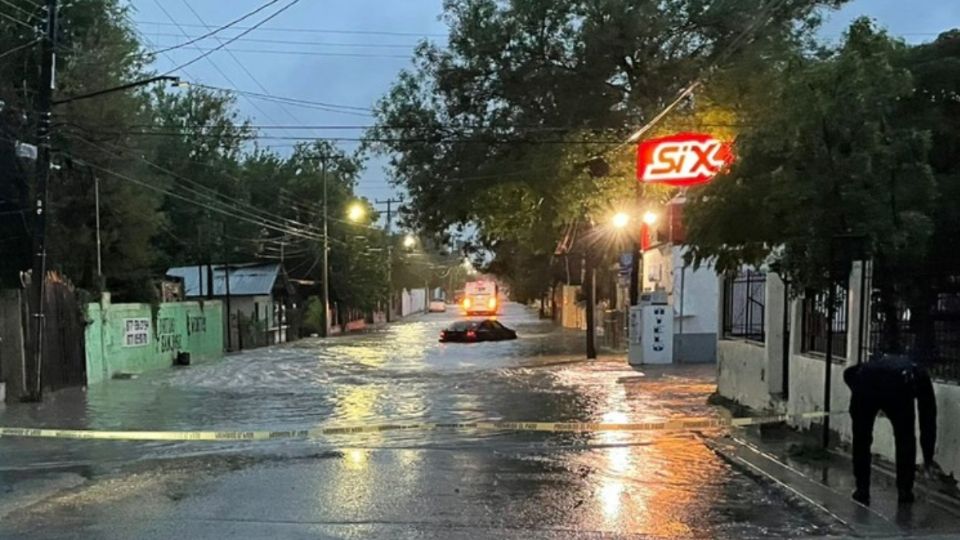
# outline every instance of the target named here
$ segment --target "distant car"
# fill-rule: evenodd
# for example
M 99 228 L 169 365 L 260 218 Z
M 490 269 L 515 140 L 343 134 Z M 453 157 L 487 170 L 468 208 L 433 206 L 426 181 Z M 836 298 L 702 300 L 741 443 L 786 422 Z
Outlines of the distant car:
M 430 302 L 429 307 L 429 311 L 432 313 L 442 313 L 446 311 L 446 304 L 444 300 L 440 299 L 435 299 Z
M 440 342 L 472 342 L 509 340 L 516 339 L 517 335 L 515 331 L 506 327 L 496 320 L 490 319 L 485 320 L 466 320 L 457 322 L 441 332 L 440 337 Z

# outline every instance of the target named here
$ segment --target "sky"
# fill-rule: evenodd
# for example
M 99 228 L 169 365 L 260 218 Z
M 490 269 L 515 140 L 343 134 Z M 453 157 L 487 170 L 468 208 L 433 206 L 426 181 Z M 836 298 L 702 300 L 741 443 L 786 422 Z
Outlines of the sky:
M 443 0 L 302 0 L 234 43 L 177 73 L 189 81 L 291 98 L 367 109 L 387 92 L 400 70 L 410 66 L 410 57 L 417 42 L 426 39 L 443 44 L 447 26 L 440 20 Z M 880 25 L 909 42 L 929 41 L 945 29 L 960 27 L 960 0 L 855 0 L 838 11 L 829 13 L 821 31 L 824 40 L 837 41 L 850 21 L 864 14 L 875 19 Z M 132 19 L 154 50 L 186 42 L 184 35 L 196 36 L 205 32 L 201 24 L 221 26 L 266 4 L 269 0 L 129 0 L 133 8 Z M 281 105 L 253 98 L 238 99 L 240 114 L 259 126 L 297 125 L 324 126 L 324 129 L 263 129 L 262 134 L 275 137 L 360 137 L 364 132 L 356 127 L 368 125 L 374 120 L 355 109 L 339 112 Z M 389 184 L 384 158 L 370 159 L 359 183 L 358 194 L 374 201 L 398 194 Z M 182 48 L 158 55 L 156 69 L 164 71 L 191 60 L 220 44 L 213 38 L 192 45 L 201 49 Z M 235 26 L 247 28 L 292 1 L 281 0 Z M 260 143 L 286 153 L 293 140 L 263 139 Z M 239 34 L 238 29 L 219 33 L 226 38 Z M 350 151 L 356 144 L 345 140 L 341 144 Z

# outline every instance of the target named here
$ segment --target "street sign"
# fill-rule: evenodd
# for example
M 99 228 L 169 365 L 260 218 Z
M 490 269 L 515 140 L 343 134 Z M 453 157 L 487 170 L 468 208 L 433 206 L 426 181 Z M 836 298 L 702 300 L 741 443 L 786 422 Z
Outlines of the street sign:
M 681 133 L 673 135 L 644 141 L 638 145 L 637 156 L 637 179 L 645 183 L 660 183 L 677 186 L 685 186 L 706 183 L 732 163 L 734 158 L 731 144 L 717 139 L 710 135 L 694 133 Z
M 632 265 L 632 261 L 633 257 L 632 252 L 625 252 L 620 255 L 619 260 L 619 274 L 629 276 L 631 273 Z

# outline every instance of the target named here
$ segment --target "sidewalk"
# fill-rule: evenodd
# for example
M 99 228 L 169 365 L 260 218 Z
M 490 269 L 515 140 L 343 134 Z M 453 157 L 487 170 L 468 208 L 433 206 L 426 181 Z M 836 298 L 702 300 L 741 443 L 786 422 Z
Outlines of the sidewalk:
M 851 536 L 884 537 L 956 537 L 960 529 L 960 501 L 955 485 L 948 495 L 947 486 L 918 476 L 915 488 L 916 502 L 911 505 L 898 505 L 893 464 L 875 458 L 871 494 L 871 507 L 865 507 L 849 498 L 855 486 L 849 453 L 842 450 L 820 451 L 815 433 L 800 433 L 782 424 L 735 430 L 725 438 L 704 441 L 712 449 L 732 464 L 761 479 L 775 484 L 801 501 L 814 506 L 850 529 Z

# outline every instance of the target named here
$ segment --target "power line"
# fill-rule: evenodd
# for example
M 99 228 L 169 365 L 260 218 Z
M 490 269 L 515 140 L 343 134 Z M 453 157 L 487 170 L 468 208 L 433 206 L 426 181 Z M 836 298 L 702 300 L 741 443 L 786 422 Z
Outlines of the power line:
M 269 94 L 269 92 L 256 76 L 247 68 L 245 64 L 238 59 L 231 49 L 225 47 L 225 50 L 233 60 L 258 87 L 264 92 Z M 190 4 L 187 0 L 181 0 L 187 8 L 202 24 L 207 24 L 200 15 Z M 299 119 L 289 111 L 284 105 L 280 105 L 280 109 L 295 121 Z M 262 110 L 258 105 L 257 107 L 249 96 L 244 96 L 245 99 L 258 110 Z M 217 36 L 217 41 L 223 45 L 223 41 Z M 230 82 L 231 86 L 236 87 L 236 84 Z M 270 116 L 264 113 L 269 120 Z
M 1 17 L 15 23 L 32 30 L 36 30 L 37 29 L 33 26 L 12 16 L 2 12 L 0 12 L 0 17 Z
M 313 108 L 346 114 L 350 114 L 358 116 L 372 117 L 371 108 L 314 101 L 278 96 L 267 93 L 261 93 L 228 88 L 219 87 L 198 83 L 190 83 L 199 87 L 213 90 L 229 92 L 290 105 Z
M 214 62 L 212 58 L 208 57 L 207 56 L 206 61 L 217 70 L 227 83 L 234 87 L 236 85 L 228 75 L 222 70 L 218 64 Z M 184 35 L 188 34 L 186 32 L 166 9 L 162 5 L 158 0 L 154 0 L 154 2 L 157 6 L 181 31 Z M 249 102 L 251 106 L 265 116 L 269 121 L 275 121 L 267 112 L 249 98 L 244 98 Z M 165 50 L 159 51 L 169 58 Z M 274 3 L 280 0 L 273 0 L 269 5 Z M 266 5 L 261 7 L 265 9 Z
M 35 45 L 41 42 L 41 39 L 37 39 L 12 48 L 0 53 L 0 59 L 6 56 Z
M 517 137 L 510 138 L 502 137 L 473 138 L 459 137 L 340 137 L 266 135 L 254 134 L 252 138 L 268 141 L 319 141 L 342 142 L 381 143 L 419 143 L 442 144 L 471 144 L 568 145 L 622 145 L 623 141 L 619 139 L 537 139 Z M 110 131 L 102 130 L 102 134 L 114 136 L 177 137 L 189 136 L 200 138 L 241 139 L 250 138 L 248 134 L 199 133 L 190 130 L 148 131 Z
M 24 14 L 30 19 L 34 19 L 40 20 L 40 17 L 28 11 L 13 3 L 8 0 L 0 0 L 0 4 L 1 3 L 11 7 L 16 10 Z
M 219 201 L 212 201 L 219 205 L 212 205 L 171 190 L 163 188 L 76 157 L 64 152 L 59 153 L 77 162 L 109 175 L 138 185 L 147 189 L 220 214 L 235 219 L 246 222 L 282 233 L 310 240 L 319 241 L 322 236 L 302 231 L 266 220 L 257 216 L 245 214 L 237 208 Z M 210 196 L 196 190 L 180 185 L 187 193 L 197 195 L 202 198 Z M 7 137 L 0 136 L 7 141 L 16 142 L 15 140 Z M 104 149 L 89 141 L 84 141 L 97 147 Z M 160 169 L 164 170 L 161 166 L 151 164 Z M 178 175 L 171 173 L 174 177 L 183 178 Z M 148 163 L 144 158 L 139 158 Z
M 279 2 L 281 0 L 271 0 L 254 10 L 224 25 L 217 27 L 212 30 L 178 45 L 167 47 L 155 52 L 162 53 L 169 51 L 185 47 L 212 36 L 235 25 L 240 22 Z M 175 24 L 180 28 L 180 26 L 158 2 L 156 2 L 158 6 L 171 20 Z M 185 37 L 189 37 L 186 32 L 184 31 Z
M 241 38 L 236 41 L 241 42 L 290 45 L 299 45 L 323 47 L 350 47 L 363 48 L 402 49 L 407 50 L 417 47 L 418 43 L 413 42 L 404 44 L 402 43 L 373 43 L 349 42 L 351 43 L 295 40 L 252 38 Z M 194 38 L 198 36 L 194 36 L 172 33 L 150 33 L 155 37 L 181 37 Z
M 174 72 L 189 66 L 217 51 L 221 49 L 252 31 L 281 14 L 299 2 L 299 0 L 292 0 L 290 2 L 256 24 L 243 32 L 231 38 L 225 42 L 193 59 L 170 70 L 164 75 L 168 75 Z
M 184 182 L 188 186 L 180 185 L 185 190 L 212 203 L 217 204 L 236 212 L 246 212 L 249 217 L 259 220 L 264 224 L 268 224 L 283 228 L 288 231 L 299 231 L 290 225 L 301 227 L 305 230 L 310 231 L 312 227 L 308 225 L 253 206 L 247 203 L 216 191 L 195 180 L 190 179 L 142 157 L 135 154 L 132 157 L 165 174 L 177 180 Z M 108 148 L 99 145 L 82 137 L 76 136 L 78 140 L 107 153 L 113 153 L 125 150 L 113 144 Z
M 364 58 L 399 59 L 410 60 L 410 55 L 392 54 L 382 54 L 351 52 L 331 52 L 300 50 L 260 49 L 231 49 L 237 53 L 288 55 L 331 57 Z M 223 48 L 223 45 L 211 48 L 195 46 L 191 46 L 180 47 L 184 50 L 192 50 L 210 53 L 215 52 Z
M 375 35 L 396 36 L 419 37 L 447 37 L 447 34 L 435 33 L 425 33 L 409 32 L 356 29 L 323 29 L 301 28 L 277 27 L 243 27 L 235 26 L 234 29 L 239 30 L 256 30 L 289 33 L 307 33 L 355 35 Z M 136 21 L 136 24 L 162 26 L 170 26 L 169 23 L 150 21 Z M 188 27 L 205 28 L 213 28 L 209 25 L 203 24 L 184 25 Z

